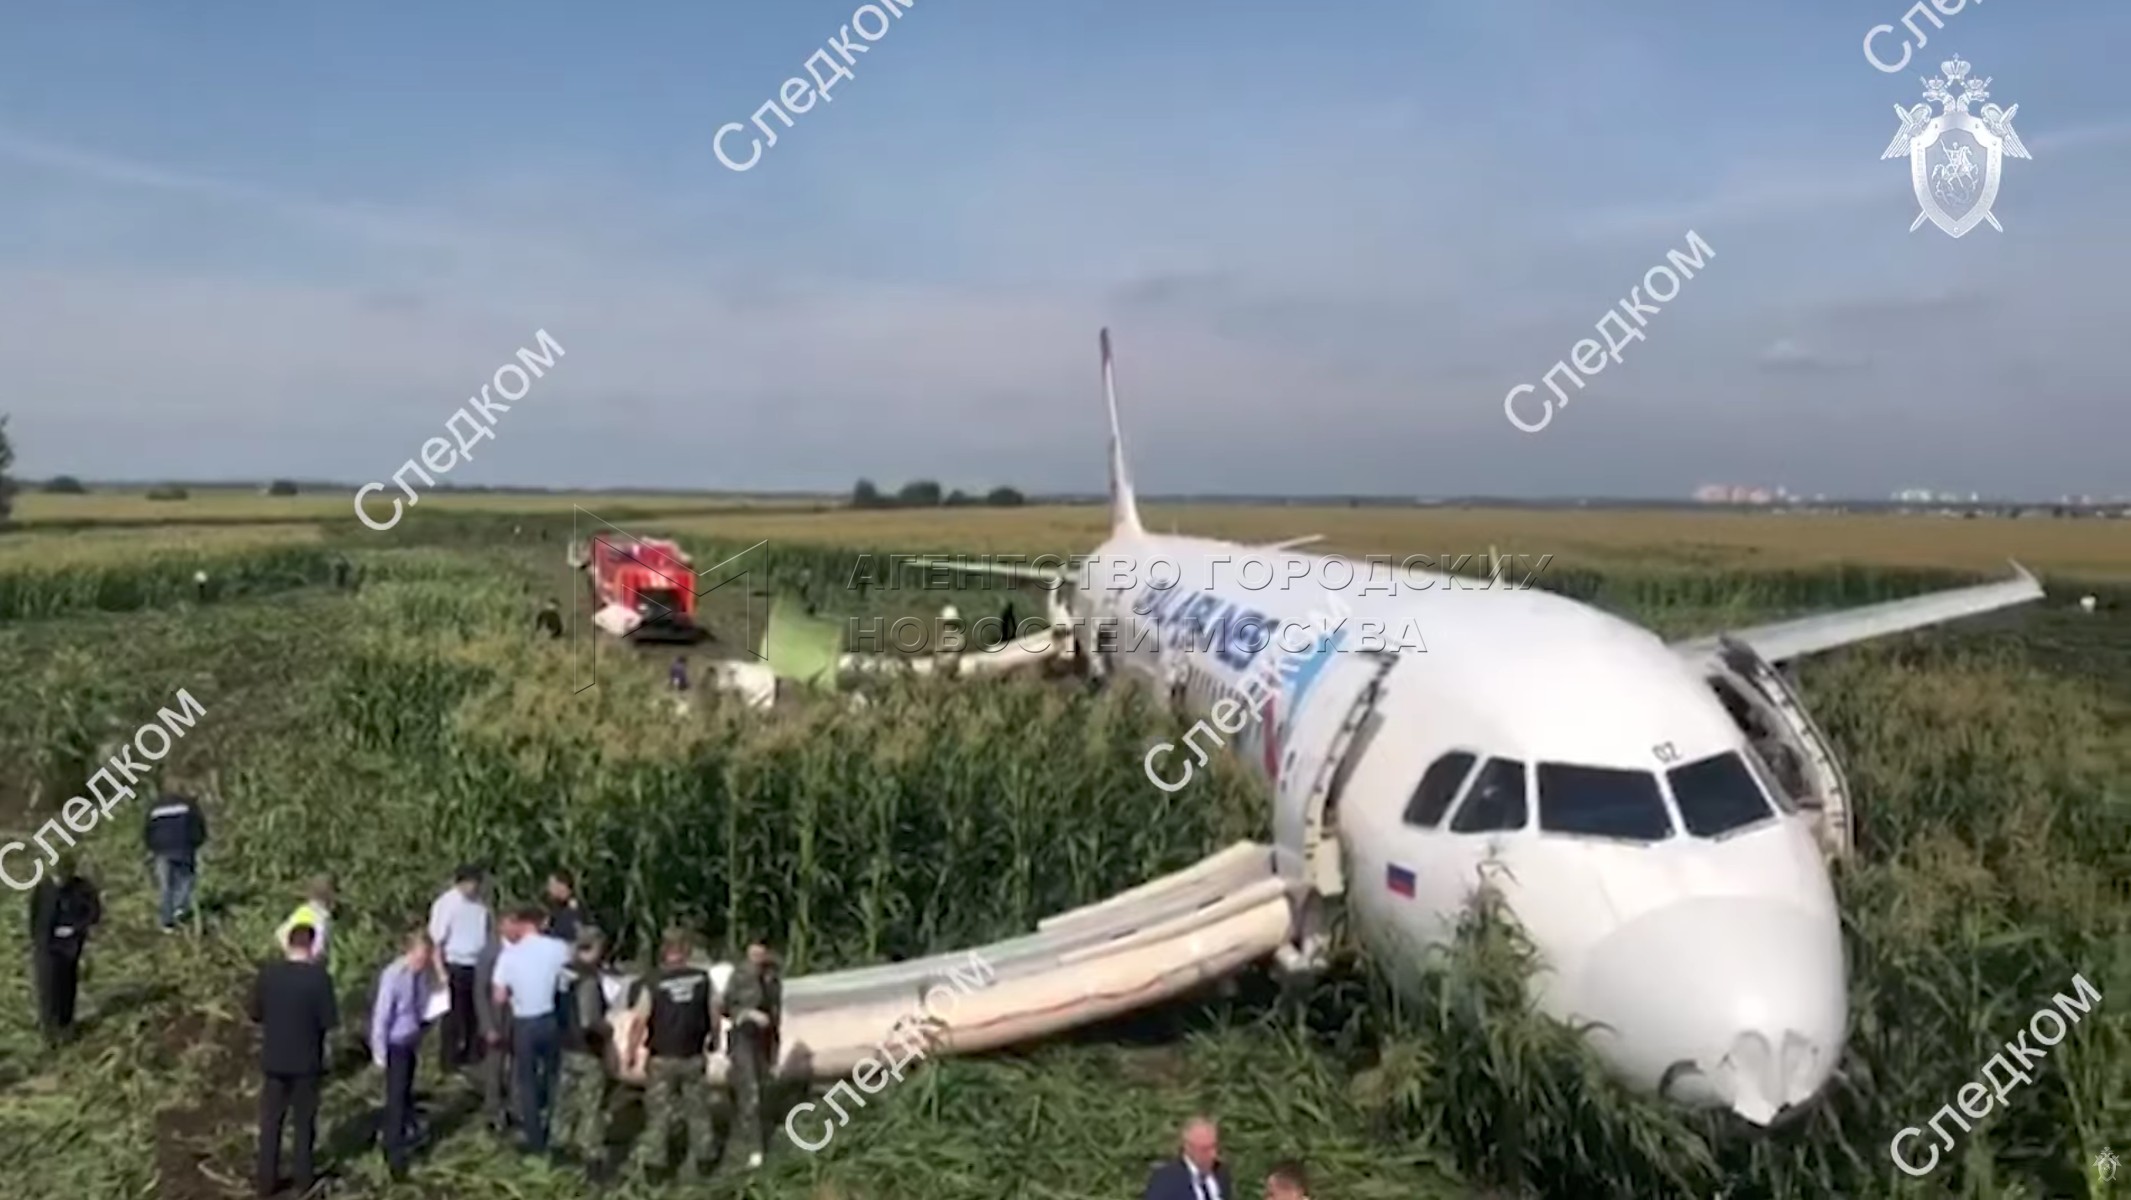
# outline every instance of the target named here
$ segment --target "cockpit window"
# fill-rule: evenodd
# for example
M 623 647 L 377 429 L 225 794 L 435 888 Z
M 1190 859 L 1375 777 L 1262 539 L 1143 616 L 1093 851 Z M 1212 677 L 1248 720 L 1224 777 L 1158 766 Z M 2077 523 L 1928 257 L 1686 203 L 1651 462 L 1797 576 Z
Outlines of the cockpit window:
M 1517 759 L 1493 758 L 1484 765 L 1449 825 L 1453 832 L 1466 833 L 1518 830 L 1524 827 L 1527 814 L 1525 775 L 1525 764 Z
M 1637 841 L 1657 841 L 1673 836 L 1672 823 L 1654 774 L 1642 771 L 1543 762 L 1538 766 L 1539 822 L 1542 831 Z
M 1773 799 L 1780 810 L 1789 815 L 1799 811 L 1797 802 L 1790 790 L 1767 763 L 1760 752 L 1750 744 L 1746 749 L 1744 756 L 1746 763 L 1760 783 L 1764 792 Z M 1786 753 L 1794 753 L 1791 748 L 1781 743 L 1770 743 L 1771 748 Z
M 1736 752 L 1726 752 L 1672 770 L 1667 774 L 1682 819 L 1691 836 L 1716 837 L 1773 816 L 1769 802 L 1752 773 Z
M 1428 768 L 1412 795 L 1403 817 L 1406 825 L 1422 828 L 1434 828 L 1439 823 L 1471 771 L 1476 759 L 1476 755 L 1461 751 L 1453 751 L 1441 757 Z

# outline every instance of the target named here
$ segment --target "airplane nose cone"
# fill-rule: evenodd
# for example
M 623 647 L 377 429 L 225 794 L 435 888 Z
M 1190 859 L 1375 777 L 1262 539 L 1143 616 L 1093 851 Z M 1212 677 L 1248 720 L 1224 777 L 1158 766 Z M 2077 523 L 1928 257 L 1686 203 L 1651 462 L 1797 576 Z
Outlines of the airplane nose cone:
M 1832 1075 L 1847 1033 L 1846 975 L 1837 919 L 1760 900 L 1707 898 L 1677 903 L 1624 925 L 1595 946 L 1572 1006 L 1579 1016 L 1604 1023 L 1593 1039 L 1636 1081 L 1692 1106 L 1731 1108 L 1753 1123 L 1767 1126 L 1783 1109 L 1809 1101 Z

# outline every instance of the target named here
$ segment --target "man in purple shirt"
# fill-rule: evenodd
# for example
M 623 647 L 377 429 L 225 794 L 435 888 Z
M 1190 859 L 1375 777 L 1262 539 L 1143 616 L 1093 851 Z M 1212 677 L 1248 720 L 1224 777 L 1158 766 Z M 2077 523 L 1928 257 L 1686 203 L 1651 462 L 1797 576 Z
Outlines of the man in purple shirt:
M 406 1178 L 409 1152 L 415 1130 L 413 1091 L 416 1062 L 433 979 L 434 946 L 425 928 L 408 934 L 403 955 L 388 965 L 381 974 L 371 1020 L 370 1043 L 373 1060 L 385 1073 L 385 1097 L 381 1136 L 390 1173 L 396 1181 Z

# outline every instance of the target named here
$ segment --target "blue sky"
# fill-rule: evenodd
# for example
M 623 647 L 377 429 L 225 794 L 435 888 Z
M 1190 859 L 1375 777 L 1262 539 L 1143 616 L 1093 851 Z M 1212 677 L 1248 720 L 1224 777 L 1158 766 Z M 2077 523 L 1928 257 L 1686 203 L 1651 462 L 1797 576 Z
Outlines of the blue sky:
M 1905 12 L 1895 1 L 1764 4 L 1197 0 L 920 0 L 744 174 L 712 156 L 717 126 L 747 118 L 853 15 L 852 0 L 187 6 L 84 1 L 10 8 L 0 49 L 0 365 L 21 472 L 99 477 L 386 477 L 540 327 L 568 354 L 448 478 L 468 483 L 841 489 L 857 476 L 1095 491 L 1104 477 L 1094 331 L 1114 326 L 1130 449 L 1140 490 L 1673 495 L 1713 480 L 1870 495 L 1908 484 L 2026 495 L 2131 492 L 2131 415 L 2119 353 L 2131 313 L 2131 104 L 2117 73 L 2131 7 L 2094 0 L 2039 5 L 1970 0 L 1897 75 L 1864 60 L 1864 32 Z M 1878 160 L 1922 81 L 1953 50 L 1989 77 L 2035 158 L 2008 163 L 1995 210 L 2006 232 L 1917 230 L 1906 162 Z M 1509 426 L 1503 393 L 1540 377 L 1693 228 L 1717 257 L 1538 435 Z

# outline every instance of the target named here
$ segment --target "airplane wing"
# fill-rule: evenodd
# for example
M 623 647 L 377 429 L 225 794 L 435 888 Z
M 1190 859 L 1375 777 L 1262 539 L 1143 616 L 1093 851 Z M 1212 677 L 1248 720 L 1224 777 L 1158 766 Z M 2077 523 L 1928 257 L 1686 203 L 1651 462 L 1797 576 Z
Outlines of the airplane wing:
M 1949 590 L 1753 627 L 1728 634 L 1734 640 L 1745 643 L 1769 663 L 1778 663 L 1859 642 L 2002 609 L 2042 598 L 2044 593 L 2036 577 L 2014 561 L 2015 579 Z M 1673 650 L 1696 661 L 1718 651 L 1718 638 L 1713 636 L 1673 643 Z
M 711 682 L 728 690 L 746 690 L 758 675 L 833 693 L 862 677 L 900 673 L 931 674 L 943 665 L 934 654 L 868 654 L 843 652 L 844 628 L 837 620 L 807 612 L 795 598 L 781 594 L 774 603 L 762 637 L 762 666 L 740 664 Z M 1070 651 L 1071 637 L 1062 638 L 1058 623 L 1071 621 L 1056 602 L 1054 589 L 1052 627 L 985 648 L 972 647 L 949 664 L 957 675 L 983 677 L 1039 666 Z M 1061 573 L 1012 564 L 960 562 L 945 558 L 912 560 L 916 566 L 938 565 L 973 574 L 990 574 L 1036 582 L 1053 589 L 1065 580 Z
M 938 566 L 969 574 L 988 574 L 1046 584 L 1058 583 L 1065 578 L 1063 571 L 1021 565 L 986 561 L 974 562 L 952 558 L 919 557 L 908 560 L 910 565 L 920 567 Z

